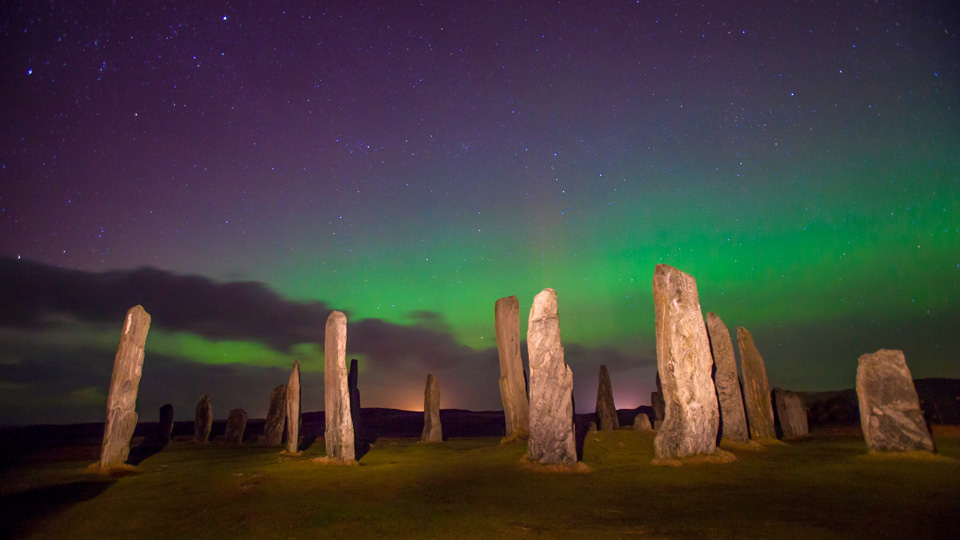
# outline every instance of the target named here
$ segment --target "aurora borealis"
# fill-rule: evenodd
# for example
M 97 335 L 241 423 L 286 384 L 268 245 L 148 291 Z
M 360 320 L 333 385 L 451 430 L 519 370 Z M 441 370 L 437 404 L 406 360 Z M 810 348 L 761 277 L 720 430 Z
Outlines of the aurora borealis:
M 546 286 L 557 289 L 564 346 L 574 375 L 578 412 L 593 411 L 599 364 L 608 364 L 618 408 L 648 404 L 656 369 L 651 282 L 655 263 L 671 264 L 697 278 L 702 309 L 753 332 L 773 385 L 800 391 L 852 388 L 858 355 L 883 347 L 903 349 L 914 377 L 960 377 L 960 309 L 960 8 L 945 2 L 759 2 L 738 6 L 662 3 L 427 2 L 421 5 L 356 1 L 311 5 L 151 2 L 106 7 L 89 2 L 2 5 L 0 123 L 0 423 L 100 421 L 123 312 L 140 302 L 152 316 L 138 410 L 149 421 L 163 402 L 190 412 L 201 392 L 211 394 L 217 418 L 236 406 L 262 418 L 272 386 L 283 383 L 294 359 L 302 360 L 305 411 L 322 408 L 322 319 L 333 308 L 348 314 L 348 357 L 359 358 L 363 405 L 418 409 L 427 371 L 438 374 L 444 408 L 500 409 L 492 309 L 496 298 L 516 294 L 524 325 L 533 296 Z

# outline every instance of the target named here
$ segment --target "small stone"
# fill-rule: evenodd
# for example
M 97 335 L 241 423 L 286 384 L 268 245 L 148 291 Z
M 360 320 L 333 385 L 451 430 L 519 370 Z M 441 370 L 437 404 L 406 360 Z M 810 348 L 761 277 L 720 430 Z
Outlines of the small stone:
M 934 453 L 936 449 L 924 419 L 911 373 L 906 363 L 904 353 L 899 350 L 881 349 L 874 353 L 862 355 L 859 359 L 856 386 L 860 410 L 861 426 L 868 449 L 870 453 L 923 451 Z
M 301 397 L 299 361 L 295 361 L 292 367 L 286 390 L 286 415 L 285 419 L 287 436 L 285 451 L 291 454 L 297 453 L 299 448 L 301 416 L 300 411 Z
M 266 417 L 262 433 L 258 439 L 258 445 L 262 447 L 272 447 L 281 446 L 283 433 L 286 422 L 286 403 L 287 385 L 277 385 L 271 393 L 267 417 Z
M 635 418 L 633 426 L 634 430 L 639 431 L 652 431 L 653 428 L 648 415 L 639 412 Z
M 596 413 L 599 423 L 599 429 L 606 431 L 616 430 L 620 428 L 617 412 L 614 402 L 612 388 L 609 373 L 605 365 L 601 365 L 600 369 L 596 408 Z
M 165 404 L 160 408 L 159 413 L 158 434 L 157 439 L 160 446 L 166 446 L 171 440 L 174 418 L 174 410 L 172 404 Z
M 728 329 L 720 318 L 715 313 L 709 312 L 707 316 L 707 324 L 715 370 L 714 379 L 720 407 L 721 430 L 721 438 L 737 442 L 745 442 L 749 441 L 749 436 L 740 385 L 731 337 Z
M 202 443 L 208 442 L 213 422 L 213 417 L 211 400 L 208 395 L 202 395 L 196 407 L 195 415 L 194 438 L 195 442 Z
M 752 335 L 748 330 L 742 327 L 738 327 L 737 332 L 738 344 L 740 351 L 745 407 L 751 438 L 755 440 L 770 439 L 776 439 L 773 413 L 767 376 L 763 360 L 754 343 Z
M 499 358 L 500 372 L 499 384 L 505 419 L 505 432 L 508 439 L 522 439 L 528 437 L 529 429 L 529 405 L 520 350 L 519 325 L 519 303 L 516 295 L 498 299 L 495 303 L 495 328 Z
M 438 382 L 436 378 L 433 374 L 428 374 L 425 387 L 424 400 L 424 426 L 422 434 L 421 442 L 426 443 L 437 443 L 442 442 L 442 428 L 439 414 L 440 408 L 440 394 Z
M 324 348 L 325 352 L 324 378 L 325 394 L 325 442 L 327 458 L 343 461 L 353 461 L 355 457 L 354 432 L 350 408 L 350 397 L 348 385 L 348 376 L 345 356 L 347 339 L 347 320 L 345 314 L 334 310 L 329 316 L 326 323 Z
M 229 444 L 241 444 L 243 440 L 243 436 L 248 418 L 248 414 L 243 409 L 233 409 L 229 411 L 225 430 L 224 443 Z
M 779 422 L 784 439 L 794 439 L 806 437 L 809 435 L 807 415 L 803 399 L 800 395 L 790 391 L 779 388 L 774 388 L 772 392 L 773 396 L 773 400 L 776 407 L 776 418 Z

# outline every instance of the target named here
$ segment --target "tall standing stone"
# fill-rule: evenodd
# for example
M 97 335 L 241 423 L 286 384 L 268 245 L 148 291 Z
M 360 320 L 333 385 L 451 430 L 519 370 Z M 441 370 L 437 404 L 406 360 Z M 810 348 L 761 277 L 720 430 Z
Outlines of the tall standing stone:
M 655 268 L 653 281 L 658 369 L 662 383 L 665 406 L 665 419 L 654 440 L 656 458 L 661 459 L 679 458 L 699 454 L 713 454 L 716 450 L 716 436 L 719 424 L 719 414 L 716 393 L 712 378 L 713 363 L 706 327 L 701 313 L 696 283 L 693 277 L 668 265 L 658 264 Z
M 500 374 L 499 383 L 505 419 L 505 431 L 507 438 L 527 438 L 529 431 L 529 405 L 520 349 L 519 326 L 519 303 L 516 295 L 498 299 L 495 303 L 495 329 L 499 356 Z
M 438 382 L 436 378 L 433 374 L 428 374 L 425 387 L 424 398 L 424 427 L 422 433 L 421 442 L 426 443 L 437 443 L 442 442 L 442 429 L 439 412 L 440 410 L 440 392 Z
M 174 419 L 174 410 L 172 404 L 165 404 L 160 408 L 159 412 L 158 435 L 157 439 L 160 446 L 164 446 L 169 443 L 171 439 Z
M 258 440 L 258 445 L 264 447 L 272 447 L 281 446 L 286 417 L 287 385 L 277 385 L 271 393 L 268 411 L 264 424 L 263 430 Z
M 861 426 L 869 452 L 874 453 L 882 452 L 937 451 L 925 422 L 911 374 L 902 351 L 881 349 L 874 353 L 862 355 L 859 359 L 856 386 L 860 410 Z
M 350 412 L 354 433 L 355 443 L 359 441 L 361 413 L 360 394 L 358 387 L 358 363 L 357 359 L 352 359 L 351 362 L 348 377 L 348 387 L 350 402 Z
M 608 431 L 618 429 L 620 427 L 616 409 L 613 398 L 612 387 L 608 370 L 605 365 L 601 365 L 600 368 L 596 407 L 596 414 L 598 418 L 599 425 L 599 429 Z
M 227 444 L 241 444 L 243 440 L 243 436 L 248 418 L 248 413 L 241 409 L 234 409 L 229 411 L 225 430 L 224 441 Z
M 808 423 L 806 411 L 802 397 L 796 393 L 779 388 L 774 388 L 772 392 L 773 397 L 773 401 L 776 407 L 776 418 L 778 419 L 782 434 L 784 439 L 793 439 L 805 437 L 809 435 Z
M 212 427 L 213 417 L 211 400 L 208 395 L 202 395 L 196 407 L 195 412 L 194 438 L 195 442 L 202 443 L 208 442 Z
M 287 387 L 286 396 L 286 416 L 287 438 L 285 449 L 286 452 L 292 454 L 297 453 L 299 448 L 301 415 L 300 414 L 301 395 L 300 382 L 300 366 L 299 361 L 295 361 L 292 368 Z
M 534 298 L 529 317 L 527 338 L 530 370 L 530 405 L 528 451 L 528 459 L 545 464 L 565 465 L 574 464 L 577 458 L 573 425 L 573 404 L 571 399 L 573 387 L 572 371 L 565 362 L 560 334 L 556 291 L 549 288 L 542 291 Z
M 118 466 L 126 462 L 130 449 L 129 444 L 136 426 L 138 418 L 135 408 L 144 357 L 144 347 L 151 320 L 150 315 L 138 304 L 127 311 L 123 328 L 114 361 L 107 401 L 106 416 L 100 459 L 100 468 L 109 468 Z
M 743 327 L 737 327 L 738 344 L 740 351 L 745 407 L 751 438 L 756 440 L 761 439 L 775 439 L 776 435 L 768 381 L 763 360 L 756 347 L 751 333 Z
M 749 436 L 738 374 L 731 337 L 728 329 L 720 318 L 714 313 L 707 313 L 707 324 L 715 369 L 714 379 L 720 407 L 721 427 L 721 438 L 738 442 L 745 442 L 749 440 Z
M 347 321 L 345 314 L 334 310 L 327 319 L 325 331 L 325 360 L 324 373 L 325 395 L 325 441 L 327 458 L 345 461 L 355 460 L 354 430 L 350 412 L 350 402 L 346 361 Z

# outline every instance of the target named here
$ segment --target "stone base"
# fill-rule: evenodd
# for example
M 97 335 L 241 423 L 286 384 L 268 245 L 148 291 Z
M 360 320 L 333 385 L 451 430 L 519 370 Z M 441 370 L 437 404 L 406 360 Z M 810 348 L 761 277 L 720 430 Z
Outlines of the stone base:
M 99 461 L 87 466 L 86 471 L 90 473 L 106 476 L 117 477 L 136 475 L 143 473 L 138 467 L 126 463 L 114 466 L 106 467 L 101 467 Z
M 525 455 L 521 461 L 521 467 L 525 469 L 537 472 L 576 474 L 585 474 L 592 473 L 592 469 L 587 465 L 581 462 L 577 462 L 569 465 L 551 464 L 544 464 L 531 460 Z
M 718 448 L 713 454 L 700 454 L 678 458 L 672 458 L 662 459 L 656 458 L 652 460 L 651 465 L 656 466 L 681 467 L 685 465 L 714 464 L 723 464 L 737 462 L 736 456 L 730 452 Z
M 335 458 L 323 457 L 319 457 L 311 460 L 311 462 L 322 465 L 343 466 L 355 466 L 359 465 L 357 461 L 352 459 L 348 460 L 344 460 Z
M 526 442 L 529 438 L 529 433 L 525 431 L 516 431 L 501 439 L 500 444 L 508 444 L 516 442 Z

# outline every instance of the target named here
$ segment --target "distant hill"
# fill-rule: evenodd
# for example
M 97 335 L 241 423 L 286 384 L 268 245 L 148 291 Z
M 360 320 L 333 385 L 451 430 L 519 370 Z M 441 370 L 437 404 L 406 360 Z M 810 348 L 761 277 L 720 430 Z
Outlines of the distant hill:
M 960 379 L 938 378 L 916 379 L 914 382 L 927 423 L 956 425 L 960 423 Z M 819 392 L 801 392 L 808 410 L 808 420 L 811 425 L 849 424 L 858 424 L 860 420 L 858 400 L 855 388 L 835 391 Z

